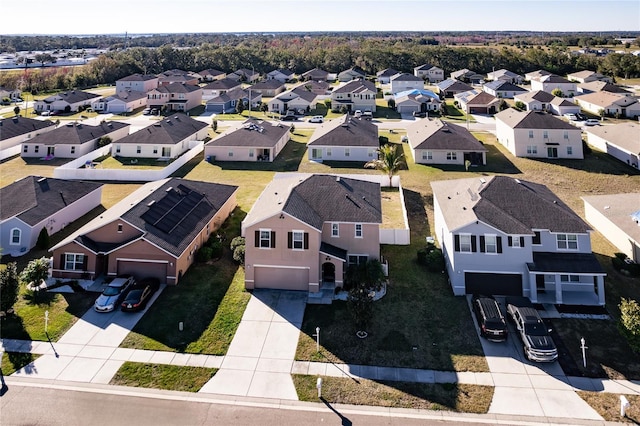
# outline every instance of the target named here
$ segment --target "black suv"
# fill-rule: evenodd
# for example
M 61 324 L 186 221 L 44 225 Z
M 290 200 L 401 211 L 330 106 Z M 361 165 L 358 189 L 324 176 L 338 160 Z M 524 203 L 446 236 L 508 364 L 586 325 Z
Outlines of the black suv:
M 478 295 L 474 295 L 472 299 L 472 305 L 480 330 L 482 336 L 488 340 L 496 342 L 501 342 L 507 340 L 507 326 L 497 301 L 493 297 Z
M 507 313 L 514 322 L 517 330 L 523 343 L 523 348 L 526 358 L 531 361 L 544 362 L 554 362 L 558 357 L 558 352 L 546 326 L 533 305 L 529 299 L 521 297 L 509 297 L 506 299 L 507 307 Z

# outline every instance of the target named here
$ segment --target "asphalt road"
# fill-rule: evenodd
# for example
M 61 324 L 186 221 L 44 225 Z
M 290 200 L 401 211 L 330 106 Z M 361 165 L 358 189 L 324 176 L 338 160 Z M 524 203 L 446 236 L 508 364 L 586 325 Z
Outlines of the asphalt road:
M 88 387 L 83 390 L 68 390 L 44 384 L 45 388 L 17 384 L 11 379 L 0 400 L 0 422 L 3 426 L 26 425 L 68 426 L 81 425 L 98 425 L 103 426 L 132 424 L 137 426 L 190 425 L 256 425 L 273 426 L 295 425 L 299 426 L 316 425 L 342 425 L 393 426 L 434 425 L 448 423 L 460 425 L 495 424 L 496 418 L 489 416 L 476 416 L 466 423 L 464 415 L 453 415 L 448 418 L 440 412 L 426 412 L 423 416 L 416 410 L 401 414 L 391 414 L 383 408 L 352 407 L 341 411 L 328 404 L 307 404 L 303 403 L 284 405 L 256 399 L 244 401 L 210 402 L 203 398 L 199 401 L 191 401 L 186 399 L 199 399 L 198 394 L 141 390 L 118 387 Z M 537 424 L 520 420 L 520 425 Z

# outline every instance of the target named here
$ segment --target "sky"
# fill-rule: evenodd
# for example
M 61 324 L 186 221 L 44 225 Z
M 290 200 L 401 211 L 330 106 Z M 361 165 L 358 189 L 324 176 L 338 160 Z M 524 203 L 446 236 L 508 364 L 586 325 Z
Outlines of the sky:
M 11 0 L 2 2 L 2 15 L 11 19 L 3 19 L 2 34 L 119 34 L 245 32 L 384 31 L 504 31 L 508 30 L 549 32 L 562 31 L 634 31 L 640 33 L 640 0 L 481 0 L 469 1 L 441 0 L 295 0 L 99 0 Z

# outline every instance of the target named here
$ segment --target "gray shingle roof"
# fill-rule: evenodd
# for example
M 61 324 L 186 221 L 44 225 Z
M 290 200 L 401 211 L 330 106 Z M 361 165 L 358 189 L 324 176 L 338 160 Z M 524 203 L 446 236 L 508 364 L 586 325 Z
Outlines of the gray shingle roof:
M 210 83 L 203 87 L 203 90 L 229 90 L 236 87 L 241 87 L 241 82 L 228 78 L 222 78 L 224 79 L 217 80 Z
M 280 88 L 284 86 L 284 84 L 277 80 L 273 79 L 269 80 L 268 80 L 261 82 L 259 82 L 251 86 L 252 91 L 253 90 L 270 90 L 268 89 L 274 90 Z
M 196 91 L 201 90 L 201 87 L 194 85 L 184 84 L 180 82 L 175 82 L 167 85 L 160 86 L 154 90 L 164 93 L 190 93 Z
M 604 270 L 593 253 L 568 253 L 546 252 L 533 252 L 533 262 L 527 263 L 527 267 L 529 271 L 545 272 L 550 273 L 582 273 L 605 274 Z
M 553 129 L 580 130 L 576 127 L 548 113 L 537 111 L 518 111 L 512 108 L 509 108 L 495 115 L 496 120 L 499 120 L 505 123 L 511 128 L 530 129 Z
M 371 91 L 376 92 L 375 83 L 369 81 L 363 80 L 353 80 L 335 89 L 333 93 L 359 93 L 367 90 Z
M 109 134 L 120 129 L 130 126 L 129 124 L 115 121 L 111 121 L 101 123 L 97 126 L 93 126 L 82 123 L 71 123 L 63 124 L 53 130 L 35 137 L 28 141 L 29 144 L 58 145 L 79 145 L 96 139 Z
M 527 92 L 527 90 L 519 86 L 513 84 L 509 82 L 502 80 L 494 80 L 483 85 L 486 87 L 493 90 L 508 91 L 512 91 Z
M 155 79 L 159 78 L 155 75 L 147 74 L 138 74 L 136 73 L 120 79 L 117 81 L 147 81 Z
M 524 102 L 529 102 L 533 100 L 544 103 L 549 103 L 556 97 L 550 93 L 540 90 L 537 91 L 529 92 L 519 94 L 514 97 Z
M 452 150 L 473 151 L 479 152 L 487 150 L 468 130 L 460 126 L 453 124 L 444 122 L 438 119 L 433 120 L 427 119 L 422 119 L 410 124 L 407 128 L 407 136 L 411 145 L 414 149 Z
M 14 117 L 10 118 L 0 119 L 0 140 L 5 140 L 50 127 L 55 125 L 54 123 L 48 120 L 39 120 L 23 117 Z
M 70 104 L 82 102 L 100 97 L 100 95 L 82 91 L 75 91 L 62 92 L 55 95 L 49 96 L 42 101 L 46 103 L 51 103 L 59 99 L 63 100 Z
M 32 226 L 101 187 L 101 183 L 45 178 L 38 176 L 29 176 L 0 189 L 0 221 L 16 216 L 26 223 Z
M 461 92 L 468 91 L 473 89 L 473 87 L 465 83 L 455 79 L 450 78 L 436 84 L 440 91 L 456 91 Z
M 387 69 L 382 70 L 377 73 L 377 77 L 390 77 L 395 75 L 399 73 L 400 72 L 395 69 L 391 68 L 387 68 Z
M 118 144 L 140 144 L 169 145 L 178 143 L 202 129 L 208 126 L 206 123 L 194 119 L 182 113 L 177 113 L 127 136 L 117 141 Z
M 393 76 L 392 75 L 391 81 L 408 81 L 423 82 L 422 78 L 416 76 L 412 74 L 404 73 L 403 73 Z
M 367 120 L 362 120 L 353 118 L 348 115 L 325 122 L 318 127 L 308 142 L 308 146 L 323 146 L 372 147 L 379 148 L 378 127 Z
M 245 147 L 272 148 L 285 134 L 289 133 L 290 126 L 258 120 L 249 119 L 244 122 L 242 127 L 227 133 L 222 134 L 217 138 L 207 143 L 206 146 L 213 146 L 217 147 L 224 146 Z

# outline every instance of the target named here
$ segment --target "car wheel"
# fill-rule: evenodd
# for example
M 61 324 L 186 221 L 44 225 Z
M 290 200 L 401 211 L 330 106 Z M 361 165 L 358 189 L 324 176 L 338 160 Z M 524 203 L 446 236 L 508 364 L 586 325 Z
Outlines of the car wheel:
M 530 357 L 529 356 L 528 352 L 525 345 L 524 347 L 523 345 L 523 353 L 525 358 L 529 361 L 531 361 Z

